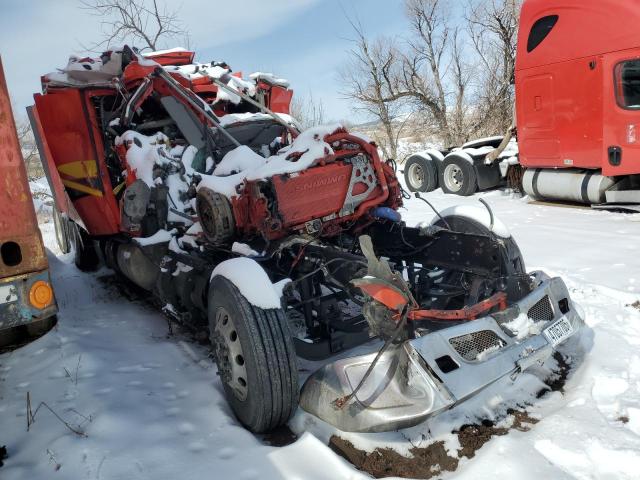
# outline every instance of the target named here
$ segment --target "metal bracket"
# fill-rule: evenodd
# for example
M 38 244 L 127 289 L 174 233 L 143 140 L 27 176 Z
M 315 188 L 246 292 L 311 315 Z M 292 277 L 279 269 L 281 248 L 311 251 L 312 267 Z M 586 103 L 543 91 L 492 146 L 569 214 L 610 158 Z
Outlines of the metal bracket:
M 360 154 L 352 159 L 352 170 L 351 177 L 344 204 L 339 215 L 341 217 L 353 214 L 356 207 L 365 201 L 378 184 L 376 174 L 368 159 L 364 155 Z M 352 192 L 356 184 L 361 183 L 366 186 L 366 191 L 354 196 Z

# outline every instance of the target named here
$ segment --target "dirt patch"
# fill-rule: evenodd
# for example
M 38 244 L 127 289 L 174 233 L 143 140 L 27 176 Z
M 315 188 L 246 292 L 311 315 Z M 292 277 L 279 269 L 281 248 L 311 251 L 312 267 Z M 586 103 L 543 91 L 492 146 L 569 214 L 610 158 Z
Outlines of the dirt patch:
M 494 436 L 506 435 L 512 428 L 521 431 L 528 431 L 538 420 L 533 418 L 525 411 L 519 411 L 511 410 L 508 415 L 513 419 L 511 428 L 495 426 L 493 422 L 486 420 L 477 424 L 461 426 L 460 430 L 451 433 L 457 434 L 461 447 L 457 457 L 453 457 L 448 454 L 442 441 L 432 443 L 426 447 L 415 447 L 410 450 L 411 456 L 406 457 L 389 448 L 379 448 L 371 452 L 365 452 L 354 447 L 352 443 L 337 436 L 332 436 L 328 446 L 335 452 L 350 462 L 357 468 L 368 473 L 376 478 L 392 476 L 404 478 L 412 478 L 429 479 L 436 476 L 445 471 L 456 471 L 461 457 L 473 458 L 478 450 Z
M 389 448 L 377 449 L 370 453 L 365 452 L 356 448 L 348 441 L 336 436 L 331 436 L 329 446 L 332 450 L 350 462 L 357 468 L 368 473 L 376 478 L 392 476 L 407 478 L 419 478 L 428 479 L 438 475 L 443 471 L 456 471 L 458 464 L 458 459 L 448 455 L 444 447 L 444 442 L 436 442 L 424 448 L 414 448 L 410 449 L 411 457 L 406 457 Z
M 640 310 L 640 300 L 638 300 L 630 304 L 625 305 L 628 307 L 632 307 L 638 310 Z
M 616 419 L 619 421 L 624 424 L 627 424 L 629 421 L 629 417 L 626 415 L 621 415 Z
M 355 448 L 352 443 L 336 436 L 331 437 L 329 447 L 357 468 L 377 478 L 392 476 L 408 478 L 430 479 L 445 471 L 456 471 L 461 457 L 473 458 L 478 450 L 493 437 L 505 435 L 512 429 L 525 432 L 539 421 L 523 410 L 508 410 L 506 419 L 510 421 L 510 427 L 498 426 L 490 420 L 483 420 L 476 424 L 465 424 L 458 430 L 451 433 L 457 434 L 461 448 L 456 457 L 449 456 L 442 441 L 435 442 L 425 447 L 415 447 L 410 450 L 411 456 L 406 457 L 389 448 L 377 448 L 372 453 Z M 547 386 L 538 392 L 538 399 L 551 391 L 562 392 L 571 368 L 564 356 L 557 352 L 553 355 L 559 367 L 545 381 Z
M 294 432 L 286 425 L 278 428 L 268 433 L 260 435 L 260 437 L 265 444 L 276 447 L 281 447 L 289 445 L 295 442 L 298 438 Z
M 545 381 L 546 387 L 537 392 L 536 398 L 540 398 L 549 392 L 553 391 L 553 392 L 557 391 L 563 393 L 566 382 L 571 368 L 564 356 L 560 353 L 556 351 L 553 356 L 559 366 Z
M 525 411 L 518 411 L 512 410 L 507 413 L 514 418 L 511 428 L 501 427 L 496 427 L 494 423 L 488 420 L 484 420 L 480 424 L 466 425 L 462 426 L 457 433 L 461 447 L 459 453 L 459 457 L 465 456 L 470 459 L 474 457 L 476 452 L 480 448 L 494 436 L 501 436 L 506 434 L 512 429 L 524 432 L 530 430 L 531 426 L 537 423 L 537 419 L 533 418 Z
M 425 447 L 414 447 L 409 451 L 412 456 L 406 457 L 389 448 L 377 448 L 372 453 L 355 448 L 353 444 L 337 436 L 331 436 L 329 447 L 360 470 L 368 473 L 376 478 L 392 476 L 407 478 L 431 479 L 446 471 L 452 472 L 456 470 L 461 457 L 473 458 L 478 450 L 493 437 L 505 435 L 514 429 L 525 433 L 539 420 L 532 417 L 525 410 L 509 410 L 506 420 L 510 420 L 510 427 L 500 426 L 489 420 L 483 420 L 476 424 L 465 424 L 458 430 L 451 433 L 457 434 L 461 448 L 456 457 L 449 456 L 442 441 L 435 442 Z M 571 368 L 567 360 L 557 351 L 554 356 L 558 366 L 550 377 L 545 380 L 547 387 L 538 392 L 538 399 L 551 391 L 562 392 Z

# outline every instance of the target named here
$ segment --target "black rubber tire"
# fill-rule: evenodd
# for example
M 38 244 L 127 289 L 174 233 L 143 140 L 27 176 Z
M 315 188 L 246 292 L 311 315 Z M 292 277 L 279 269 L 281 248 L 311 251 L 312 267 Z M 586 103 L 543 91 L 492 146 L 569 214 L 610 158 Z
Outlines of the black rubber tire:
M 216 276 L 211 283 L 208 296 L 208 318 L 212 344 L 217 311 L 220 307 L 224 308 L 232 318 L 241 345 L 247 372 L 247 398 L 240 400 L 226 382 L 222 382 L 229 405 L 240 422 L 249 430 L 255 433 L 264 433 L 286 424 L 297 408 L 299 396 L 297 358 L 286 318 L 282 309 L 273 309 L 265 310 L 251 305 L 235 286 L 224 277 Z
M 100 258 L 94 241 L 82 227 L 74 223 L 70 222 L 70 236 L 72 241 L 72 245 L 74 253 L 74 262 L 77 268 L 84 272 L 89 272 L 96 271 L 100 265 Z
M 425 156 L 416 154 L 409 157 L 404 166 L 404 176 L 407 187 L 411 192 L 430 192 L 438 188 L 439 175 L 437 161 L 430 157 L 426 158 Z M 422 175 L 422 181 L 417 180 L 412 173 L 415 169 L 421 169 Z
M 53 210 L 53 218 L 56 240 L 59 248 L 62 254 L 68 254 L 71 250 L 71 245 L 69 231 L 69 220 L 62 217 L 62 215 L 54 205 Z
M 443 162 L 439 177 L 439 183 L 444 193 L 455 194 L 461 196 L 469 196 L 476 192 L 478 188 L 477 183 L 477 177 L 473 164 L 463 157 L 453 153 L 446 156 Z M 458 190 L 447 187 L 447 182 L 445 178 L 448 174 L 450 168 L 456 168 L 459 173 L 457 180 L 460 185 Z

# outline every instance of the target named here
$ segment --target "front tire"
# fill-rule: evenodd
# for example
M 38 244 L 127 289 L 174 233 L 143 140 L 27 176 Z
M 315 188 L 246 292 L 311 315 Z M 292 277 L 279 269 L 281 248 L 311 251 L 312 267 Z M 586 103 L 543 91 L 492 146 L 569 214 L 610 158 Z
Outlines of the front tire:
M 440 176 L 440 184 L 444 193 L 460 195 L 461 196 L 467 196 L 471 195 L 477 191 L 477 177 L 474 166 L 469 160 L 464 157 L 454 153 L 449 155 L 444 159 Z
M 264 433 L 287 423 L 297 407 L 299 395 L 297 359 L 285 315 L 282 309 L 262 309 L 251 304 L 229 280 L 221 276 L 215 276 L 209 290 L 208 314 L 210 335 L 219 372 L 228 403 L 239 420 L 247 429 L 255 433 Z
M 404 172 L 405 181 L 408 188 L 411 192 L 430 192 L 434 190 L 438 187 L 438 167 L 435 160 L 417 154 L 410 156 L 405 165 Z

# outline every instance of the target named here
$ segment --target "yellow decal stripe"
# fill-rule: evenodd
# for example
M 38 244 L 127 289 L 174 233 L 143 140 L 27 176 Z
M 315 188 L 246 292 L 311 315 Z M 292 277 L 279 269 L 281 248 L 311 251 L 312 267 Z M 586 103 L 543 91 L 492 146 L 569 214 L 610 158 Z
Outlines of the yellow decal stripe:
M 58 172 L 75 179 L 85 179 L 98 177 L 98 168 L 96 160 L 88 160 L 86 161 L 79 161 L 62 164 L 57 166 Z
M 92 188 L 84 185 L 80 183 L 76 182 L 70 180 L 62 179 L 62 183 L 67 187 L 71 189 L 79 191 L 94 196 L 99 197 L 103 197 L 103 192 L 97 189 Z

